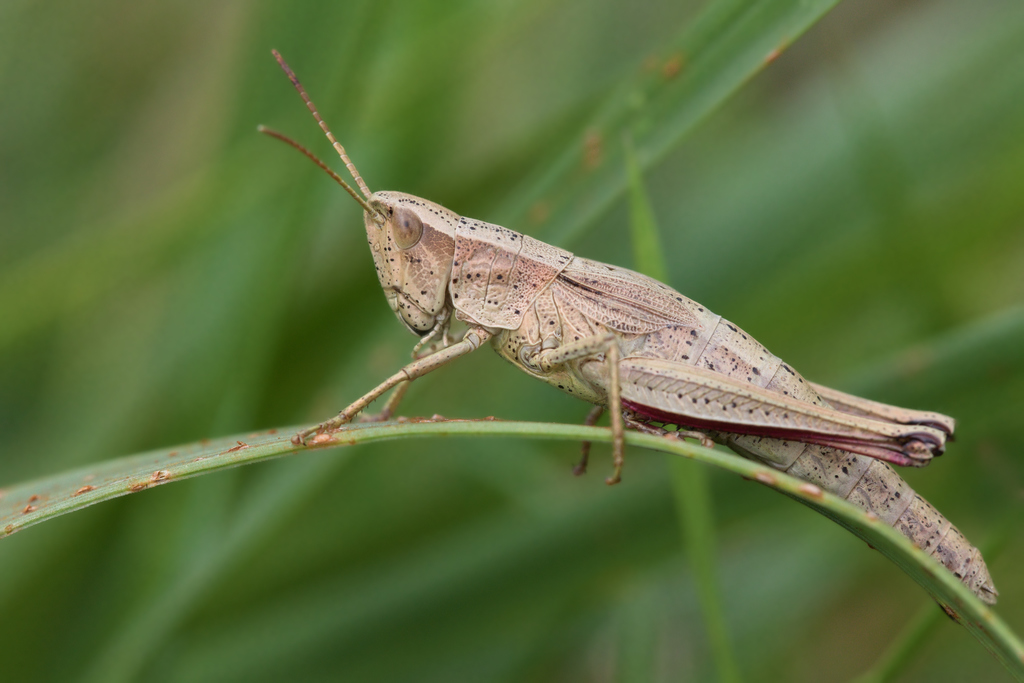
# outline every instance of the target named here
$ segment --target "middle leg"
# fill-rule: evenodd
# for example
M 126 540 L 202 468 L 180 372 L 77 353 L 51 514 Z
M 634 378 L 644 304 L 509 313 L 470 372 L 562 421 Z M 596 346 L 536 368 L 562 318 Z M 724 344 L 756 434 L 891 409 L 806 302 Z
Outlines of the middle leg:
M 607 377 L 607 408 L 610 412 L 611 422 L 613 458 L 613 474 L 605 480 L 611 486 L 621 481 L 621 473 L 624 462 L 624 434 L 625 428 L 622 411 L 619 365 L 620 355 L 616 334 L 609 332 L 601 335 L 596 335 L 555 348 L 541 350 L 526 362 L 545 373 L 567 362 L 603 353 L 605 362 Z M 585 466 L 585 459 L 576 469 L 581 471 Z
M 583 441 L 581 447 L 581 458 L 577 465 L 573 469 L 574 476 L 580 476 L 586 473 L 592 442 L 588 441 Z M 584 421 L 584 426 L 594 426 L 603 414 L 605 410 L 605 406 L 596 405 L 590 411 Z

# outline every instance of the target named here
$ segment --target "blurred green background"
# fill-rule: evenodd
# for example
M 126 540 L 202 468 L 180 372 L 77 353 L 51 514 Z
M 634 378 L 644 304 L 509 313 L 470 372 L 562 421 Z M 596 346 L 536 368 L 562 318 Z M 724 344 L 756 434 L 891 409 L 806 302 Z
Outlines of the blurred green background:
M 0 12 L 0 486 L 149 448 L 326 418 L 403 364 L 414 341 L 389 311 L 376 281 L 357 208 L 341 190 L 293 151 L 254 132 L 258 122 L 286 131 L 328 159 L 332 152 L 268 52 L 274 46 L 289 60 L 372 188 L 407 191 L 602 260 L 630 266 L 627 204 L 621 196 L 570 231 L 559 230 L 543 197 L 547 173 L 568 157 L 581 167 L 612 163 L 619 141 L 592 127 L 596 110 L 622 96 L 638 73 L 671 81 L 688 63 L 670 47 L 701 12 L 703 3 L 593 0 L 297 3 L 8 0 Z M 570 476 L 578 451 L 563 442 L 468 440 L 404 441 L 296 457 L 159 488 L 58 519 L 0 542 L 0 663 L 3 679 L 92 680 L 656 681 L 715 680 L 715 671 L 675 512 L 665 455 L 630 451 L 623 485 L 606 488 L 607 447 L 597 447 L 590 476 Z M 977 544 L 1003 542 L 990 568 L 1001 595 L 998 611 L 1017 631 L 1024 629 L 1024 535 L 1018 526 L 1024 483 L 1024 10 L 1019 1 L 843 2 L 648 170 L 646 178 L 665 243 L 671 285 L 737 323 L 815 381 L 959 418 L 958 439 L 932 467 L 903 475 Z M 745 680 L 849 680 L 874 663 L 929 599 L 909 578 L 850 534 L 787 498 L 718 471 L 711 473 L 726 617 Z M 589 408 L 481 352 L 414 384 L 402 413 L 580 422 Z M 1004 680 L 1008 676 L 966 631 L 944 619 L 916 653 L 902 681 Z

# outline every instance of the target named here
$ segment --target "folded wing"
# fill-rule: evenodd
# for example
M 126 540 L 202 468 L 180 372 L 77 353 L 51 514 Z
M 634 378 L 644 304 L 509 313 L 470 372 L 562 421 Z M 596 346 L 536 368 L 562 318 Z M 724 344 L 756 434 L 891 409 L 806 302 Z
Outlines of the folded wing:
M 577 257 L 558 276 L 552 286 L 556 299 L 560 297 L 591 319 L 613 330 L 628 334 L 645 334 L 662 329 L 669 325 L 697 326 L 699 317 L 694 314 L 699 305 L 657 281 L 624 268 L 619 268 Z

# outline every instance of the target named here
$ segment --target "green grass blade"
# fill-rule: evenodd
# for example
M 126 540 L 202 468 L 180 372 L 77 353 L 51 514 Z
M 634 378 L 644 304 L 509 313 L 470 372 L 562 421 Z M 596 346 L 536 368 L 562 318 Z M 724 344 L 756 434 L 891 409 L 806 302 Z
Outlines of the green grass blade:
M 627 177 L 629 186 L 630 228 L 634 260 L 637 270 L 659 281 L 668 282 L 669 276 L 663 253 L 663 246 L 657 222 L 643 180 L 643 172 L 638 162 L 631 137 L 626 135 L 623 142 Z
M 676 42 L 663 49 L 654 68 L 643 69 L 620 84 L 579 136 L 525 191 L 515 194 L 515 203 L 498 214 L 510 226 L 525 226 L 529 214 L 545 216 L 533 231 L 551 243 L 570 244 L 586 226 L 610 208 L 624 192 L 627 184 L 621 148 L 616 142 L 628 131 L 634 136 L 639 166 L 644 170 L 660 160 L 754 75 L 773 61 L 792 42 L 837 4 L 839 0 L 762 0 L 755 2 L 721 0 L 711 3 L 697 20 L 689 24 Z
M 980 602 L 956 577 L 895 530 L 851 504 L 815 486 L 735 455 L 683 442 L 635 433 L 626 433 L 627 445 L 676 455 L 721 468 L 748 479 L 755 480 L 796 499 L 843 526 L 893 561 L 930 594 L 950 615 L 969 630 L 1018 680 L 1024 681 L 1024 645 L 994 611 Z M 216 471 L 285 456 L 304 449 L 290 442 L 291 429 L 226 438 L 140 454 L 11 487 L 0 498 L 0 534 L 6 536 L 37 523 L 101 502 L 170 482 Z M 610 441 L 609 429 L 571 425 L 482 420 L 478 421 L 428 421 L 350 425 L 321 444 L 319 448 L 348 446 L 398 438 L 472 436 L 537 438 L 576 441 Z
M 896 679 L 917 656 L 920 651 L 929 641 L 936 628 L 942 621 L 943 614 L 930 601 L 923 605 L 869 670 L 855 679 L 854 683 L 887 683 Z M 987 543 L 981 548 L 983 557 L 990 563 L 994 562 L 1016 530 L 1023 516 L 1019 507 L 1015 514 L 1006 520 L 994 540 Z
M 672 486 L 688 556 L 692 564 L 708 635 L 721 681 L 737 681 L 741 679 L 726 623 L 717 576 L 715 531 L 708 477 L 705 469 L 688 461 L 680 459 L 671 461 Z M 635 264 L 639 271 L 661 281 L 668 281 L 668 275 L 657 225 L 631 139 L 626 135 L 624 142 L 626 169 L 629 186 L 630 212 L 630 226 Z
M 688 460 L 678 459 L 670 462 L 673 491 L 688 556 L 691 561 L 703 614 L 720 681 L 740 681 L 741 677 L 728 630 L 721 598 L 716 559 L 716 538 L 708 474 L 704 468 Z

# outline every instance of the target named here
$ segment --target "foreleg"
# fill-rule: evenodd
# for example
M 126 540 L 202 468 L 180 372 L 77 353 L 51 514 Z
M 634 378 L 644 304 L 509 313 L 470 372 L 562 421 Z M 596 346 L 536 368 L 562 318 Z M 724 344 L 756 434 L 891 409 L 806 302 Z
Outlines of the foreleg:
M 411 380 L 401 382 L 397 385 L 385 404 L 384 408 L 378 413 L 374 414 L 368 414 L 364 413 L 360 414 L 359 421 L 367 423 L 380 422 L 385 422 L 395 415 L 400 404 L 411 385 Z
M 372 415 L 360 414 L 360 422 L 383 422 L 389 420 L 396 412 L 411 384 L 411 380 L 400 382 L 396 387 L 383 408 L 379 413 Z M 435 342 L 438 335 L 442 335 L 442 348 L 447 348 L 450 344 L 448 340 L 448 331 L 450 323 L 450 318 L 445 318 L 437 323 L 434 328 L 415 345 L 411 355 L 415 361 L 429 354 L 421 355 L 422 350 Z
M 348 422 L 375 400 L 390 389 L 404 382 L 407 383 L 475 350 L 493 335 L 480 328 L 474 328 L 468 332 L 461 341 L 424 358 L 414 361 L 344 409 L 336 417 L 322 423 L 316 427 L 300 432 L 293 437 L 293 443 L 302 444 L 312 435 L 332 432 Z

